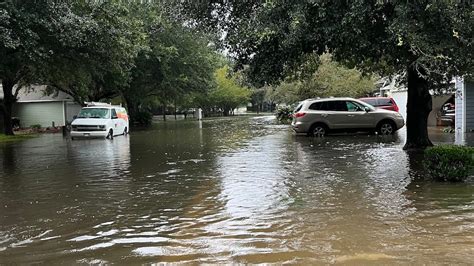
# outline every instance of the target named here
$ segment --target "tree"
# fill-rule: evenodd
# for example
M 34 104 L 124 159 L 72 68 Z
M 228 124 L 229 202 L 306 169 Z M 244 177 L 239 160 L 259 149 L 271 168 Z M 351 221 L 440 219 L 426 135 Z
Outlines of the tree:
M 148 10 L 149 14 L 144 17 L 145 28 L 148 38 L 148 48 L 141 51 L 136 59 L 135 66 L 132 70 L 130 85 L 123 89 L 123 94 L 132 117 L 139 112 L 144 103 L 146 103 L 145 99 L 149 98 L 149 103 L 158 102 L 162 105 L 164 118 L 166 118 L 165 114 L 166 106 L 170 103 L 176 104 L 180 99 L 193 92 L 204 92 L 210 87 L 213 80 L 215 53 L 209 45 L 206 35 L 171 20 L 164 15 L 160 15 L 161 10 Z
M 29 84 L 37 81 L 39 70 L 46 66 L 43 64 L 44 60 L 52 56 L 52 46 L 49 40 L 41 37 L 48 36 L 48 39 L 55 39 L 57 35 L 54 28 L 66 22 L 65 18 L 72 14 L 66 5 L 58 3 L 57 5 L 47 1 L 3 1 L 0 5 L 0 80 L 2 81 L 3 93 L 3 98 L 0 110 L 3 118 L 4 126 L 4 133 L 7 135 L 13 135 L 12 122 L 12 107 L 23 84 Z
M 354 68 L 350 69 L 341 65 L 337 62 L 333 61 L 330 54 L 324 54 L 320 56 L 320 64 L 316 71 L 307 79 L 303 81 L 303 85 L 299 88 L 298 95 L 300 100 L 317 97 L 328 97 L 332 96 L 337 97 L 361 97 L 373 92 L 374 90 L 376 79 L 370 75 L 364 76 L 361 72 Z
M 81 2 L 73 3 L 46 1 L 7 1 L 1 3 L 0 20 L 0 56 L 2 60 L 0 67 L 0 77 L 3 86 L 4 96 L 1 110 L 4 120 L 4 132 L 9 135 L 13 134 L 11 120 L 12 106 L 16 99 L 19 91 L 24 85 L 35 84 L 49 85 L 56 90 L 61 90 L 72 95 L 77 102 L 82 104 L 86 100 L 95 100 L 115 97 L 120 91 L 116 88 L 126 82 L 129 70 L 137 53 L 143 35 L 140 31 L 138 22 L 128 17 L 128 11 L 125 6 L 110 2 Z
M 227 65 L 216 70 L 214 75 L 216 84 L 215 88 L 211 89 L 209 95 L 210 103 L 222 109 L 224 114 L 222 115 L 227 116 L 232 113 L 234 109 L 243 104 L 247 103 L 250 99 L 251 93 L 249 89 L 238 84 L 237 79 L 235 75 L 229 75 L 229 68 Z
M 78 22 L 68 27 L 62 25 L 57 31 L 62 32 L 71 40 L 65 45 L 57 45 L 55 51 L 57 55 L 45 60 L 49 66 L 43 74 L 42 83 L 49 85 L 54 89 L 63 91 L 71 95 L 78 103 L 82 104 L 87 101 L 109 100 L 119 95 L 122 87 L 130 81 L 130 71 L 139 52 L 146 48 L 145 43 L 146 38 L 141 19 L 135 15 L 142 9 L 140 5 L 128 4 L 122 4 L 118 2 L 76 2 L 70 5 L 73 15 L 78 18 Z
M 277 82 L 291 69 L 299 66 L 303 56 L 314 53 L 319 54 L 330 52 L 336 61 L 350 67 L 356 66 L 366 72 L 376 72 L 382 76 L 406 71 L 408 92 L 407 116 L 407 139 L 404 149 L 416 149 L 431 146 L 427 131 L 427 120 L 431 107 L 430 89 L 436 89 L 439 84 L 450 82 L 453 76 L 471 75 L 474 71 L 472 39 L 474 28 L 473 4 L 468 1 L 384 1 L 376 0 L 354 1 L 333 1 L 329 0 L 311 1 L 287 1 L 283 0 L 265 1 L 246 1 L 245 4 L 221 0 L 211 0 L 205 5 L 198 5 L 193 12 L 208 15 L 204 17 L 200 15 L 195 16 L 204 25 L 213 25 L 232 33 L 226 35 L 225 43 L 232 54 L 237 57 L 237 65 L 248 65 L 248 75 L 258 84 L 265 82 Z

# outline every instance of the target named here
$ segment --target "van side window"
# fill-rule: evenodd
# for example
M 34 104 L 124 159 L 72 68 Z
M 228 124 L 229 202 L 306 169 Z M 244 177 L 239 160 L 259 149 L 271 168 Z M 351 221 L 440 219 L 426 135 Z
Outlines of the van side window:
M 113 119 L 117 119 L 118 117 L 115 109 L 112 109 L 112 111 L 111 116 L 112 114 L 111 118 Z

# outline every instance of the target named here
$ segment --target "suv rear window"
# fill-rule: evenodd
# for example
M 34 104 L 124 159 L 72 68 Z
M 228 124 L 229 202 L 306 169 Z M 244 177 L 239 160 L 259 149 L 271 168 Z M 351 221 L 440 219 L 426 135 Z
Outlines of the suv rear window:
M 294 113 L 295 113 L 301 110 L 301 109 L 303 105 L 303 103 L 301 103 L 295 108 Z
M 378 106 L 378 104 L 377 99 L 361 99 L 362 101 L 369 104 L 373 106 Z
M 381 106 L 391 106 L 393 104 L 391 99 L 389 98 L 379 98 L 378 101 L 378 105 Z

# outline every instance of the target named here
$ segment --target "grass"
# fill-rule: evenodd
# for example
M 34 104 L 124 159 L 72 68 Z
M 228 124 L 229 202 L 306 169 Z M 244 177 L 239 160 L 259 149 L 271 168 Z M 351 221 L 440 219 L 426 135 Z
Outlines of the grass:
M 0 134 L 0 143 L 12 142 L 19 141 L 32 138 L 38 136 L 35 134 L 20 134 L 12 136 L 4 135 L 5 134 Z

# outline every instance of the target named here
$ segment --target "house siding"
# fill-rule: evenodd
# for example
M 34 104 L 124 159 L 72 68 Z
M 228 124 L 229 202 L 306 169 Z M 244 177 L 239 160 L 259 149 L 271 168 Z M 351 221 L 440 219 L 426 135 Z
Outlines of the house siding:
M 455 90 L 456 88 L 455 97 L 455 127 L 456 133 L 462 133 L 462 135 L 465 131 L 464 124 L 464 99 L 465 95 L 464 86 L 464 82 L 462 78 L 460 77 L 456 77 L 455 84 Z
M 16 103 L 13 112 L 14 116 L 19 118 L 21 127 L 27 127 L 38 124 L 44 127 L 51 127 L 54 121 L 55 126 L 65 126 L 64 116 L 64 112 L 63 108 L 64 102 L 60 101 L 55 102 L 34 102 Z
M 474 82 L 472 81 L 465 81 L 465 98 L 464 96 L 465 104 L 465 108 L 466 116 L 465 114 L 466 124 L 466 131 L 469 132 L 473 132 L 474 130 Z
M 74 117 L 75 116 L 79 113 L 82 107 L 82 106 L 76 103 L 70 102 L 65 102 L 65 111 L 66 121 L 69 123 L 71 123 Z

